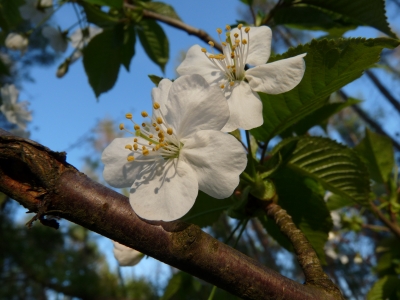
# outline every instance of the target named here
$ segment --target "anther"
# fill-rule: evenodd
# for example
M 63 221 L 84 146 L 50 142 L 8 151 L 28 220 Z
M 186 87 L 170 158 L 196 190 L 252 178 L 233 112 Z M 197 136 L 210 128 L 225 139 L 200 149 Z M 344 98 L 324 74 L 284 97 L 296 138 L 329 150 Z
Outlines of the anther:
M 227 45 L 227 43 L 226 42 L 222 42 L 222 44 L 225 48 Z
M 153 138 L 153 134 L 151 134 L 150 133 L 149 138 Z
M 146 127 L 146 123 L 143 122 L 142 125 L 142 127 Z
M 149 154 L 149 150 L 148 149 L 144 149 L 142 153 L 145 157 L 146 156 Z
M 125 149 L 127 149 L 132 150 L 132 146 L 129 144 L 128 143 L 125 147 Z
M 229 31 L 230 29 L 231 31 L 231 27 L 228 25 L 227 24 L 225 28 L 227 28 L 225 29 Z
M 159 131 L 160 129 L 157 125 L 155 128 L 156 131 Z
M 243 24 L 239 24 L 238 27 L 239 31 L 243 26 Z
M 138 148 L 138 144 L 134 144 L 133 146 L 134 150 L 137 150 Z
M 132 119 L 132 114 L 130 113 L 128 113 L 124 116 L 128 119 Z
M 173 129 L 172 128 L 168 128 L 167 131 L 168 134 L 171 135 L 173 134 Z
M 143 144 L 142 149 L 143 151 L 147 149 L 146 148 Z
M 214 42 L 210 41 L 207 43 L 212 47 L 214 47 Z M 203 49 L 204 49 L 204 48 L 203 47 Z
M 250 31 L 250 27 L 246 27 L 245 30 L 246 34 L 247 33 Z
M 150 145 L 152 145 L 152 142 L 147 143 Z
M 222 89 L 226 88 L 225 87 L 225 85 L 223 84 L 219 87 Z
M 160 104 L 158 102 L 154 102 L 153 107 L 153 108 L 157 110 L 158 109 L 160 108 Z
M 231 88 L 234 84 L 234 81 L 231 81 L 230 84 Z
M 205 53 L 208 51 L 204 48 L 201 48 L 201 50 L 204 54 Z
M 156 121 L 157 121 L 158 124 L 162 124 L 163 122 L 162 118 L 161 117 L 157 117 Z
M 217 28 L 216 32 L 217 30 L 218 34 L 222 34 L 222 30 L 219 28 Z
M 134 127 L 135 130 L 140 130 L 140 126 L 136 124 Z
M 125 130 L 123 129 L 125 128 L 123 123 L 122 122 L 119 126 L 120 131 L 121 130 Z
M 238 36 L 238 33 L 235 33 L 234 36 L 236 38 L 238 38 L 239 34 Z
M 134 138 L 134 139 L 135 144 L 138 140 L 137 138 Z
M 243 39 L 242 42 L 242 44 L 246 45 L 247 44 L 247 40 L 245 39 Z
M 132 162 L 130 161 L 134 161 L 135 157 L 134 159 L 134 156 L 128 156 L 127 159 L 127 161 Z
M 148 117 L 148 113 L 146 111 L 142 111 L 141 113 L 142 117 Z

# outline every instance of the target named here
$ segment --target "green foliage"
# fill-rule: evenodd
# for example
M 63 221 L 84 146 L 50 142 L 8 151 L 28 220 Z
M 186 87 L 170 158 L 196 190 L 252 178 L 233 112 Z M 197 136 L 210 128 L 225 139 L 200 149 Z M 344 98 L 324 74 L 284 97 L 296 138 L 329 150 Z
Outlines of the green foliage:
M 319 125 L 325 128 L 326 127 L 327 119 L 347 107 L 360 103 L 361 101 L 353 98 L 349 98 L 347 102 L 337 102 L 331 103 L 327 102 L 325 105 L 318 109 L 313 112 L 297 122 L 296 124 L 289 128 L 284 131 L 281 135 L 284 136 L 292 136 L 292 133 L 296 133 L 298 135 L 302 135 L 306 134 L 308 130 L 314 126 Z
M 162 79 L 165 79 L 162 77 L 160 77 L 156 75 L 150 74 L 152 75 L 148 75 L 148 76 L 152 82 L 156 85 L 157 88 L 159 83 Z
M 302 53 L 308 53 L 305 58 L 306 66 L 306 70 L 303 78 L 299 85 L 290 91 L 279 95 L 270 95 L 259 93 L 263 106 L 264 123 L 261 127 L 251 130 L 252 134 L 259 140 L 268 141 L 288 128 L 294 125 L 308 115 L 324 106 L 326 102 L 327 97 L 332 93 L 361 76 L 363 71 L 370 66 L 378 61 L 380 53 L 383 48 L 395 48 L 399 43 L 399 41 L 387 38 L 365 39 L 355 39 L 328 40 L 314 40 L 308 44 L 289 49 L 286 53 L 273 57 L 270 61 L 274 61 L 295 56 Z
M 22 20 L 21 15 L 20 17 L 19 7 L 24 4 L 25 0 L 15 0 L 11 1 L 7 0 L 0 0 L 0 26 L 3 30 L 7 32 L 11 30 L 16 28 L 20 23 Z
M 326 203 L 328 209 L 331 211 L 353 204 L 351 200 L 348 198 L 342 197 L 338 195 L 334 194 L 332 194 L 328 199 Z
M 314 9 L 314 13 L 307 16 L 304 16 L 302 24 L 304 24 L 307 19 L 309 23 L 314 26 L 321 26 L 320 29 L 327 28 L 339 25 L 338 27 L 354 24 L 361 26 L 371 26 L 396 39 L 396 35 L 390 29 L 385 13 L 385 0 L 370 0 L 366 1 L 362 0 L 355 0 L 351 1 L 345 0 L 299 0 L 301 1 L 288 0 L 284 1 L 291 6 L 288 6 L 291 8 L 295 8 L 304 7 Z M 323 14 L 316 11 L 319 10 L 327 15 L 326 21 L 323 20 Z M 318 22 L 314 22 L 311 20 L 314 16 L 315 15 Z M 292 11 L 290 15 L 295 14 Z M 338 16 L 335 18 L 331 16 Z M 331 21 L 336 21 L 336 23 Z M 315 29 L 311 27 L 310 29 Z
M 126 29 L 122 24 L 112 28 L 103 30 L 103 32 L 95 36 L 84 50 L 83 64 L 91 86 L 95 93 L 96 97 L 112 88 L 116 82 L 121 64 L 128 70 L 131 59 L 134 55 L 135 33 L 133 26 L 128 26 Z
M 377 281 L 372 288 L 368 293 L 367 298 L 367 300 L 396 300 L 400 298 L 400 279 L 396 276 L 391 275 L 393 276 L 386 276 Z
M 81 5 L 83 6 L 86 16 L 88 22 L 96 25 L 103 28 L 113 27 L 117 25 L 119 21 L 118 17 L 112 16 L 102 11 L 101 8 L 82 2 Z
M 287 165 L 288 168 L 304 176 L 312 178 L 321 184 L 328 190 L 336 194 L 349 199 L 354 202 L 364 205 L 368 205 L 369 201 L 369 180 L 367 168 L 358 156 L 355 151 L 327 138 L 315 137 L 298 137 L 287 139 L 278 144 L 274 150 L 276 153 L 281 147 L 294 140 L 298 140 L 297 145 Z
M 182 219 L 183 220 L 197 225 L 201 227 L 211 226 L 215 222 L 216 222 L 222 213 L 222 212 L 226 210 L 233 204 L 233 200 L 231 198 L 223 199 L 216 199 L 201 191 L 200 190 L 194 205 L 191 209 Z
M 181 21 L 180 17 L 178 15 L 173 7 L 167 4 L 160 2 L 146 2 L 148 3 L 143 3 L 143 7 L 148 10 L 152 11 L 165 16 Z
M 274 174 L 272 178 L 276 187 L 279 200 L 278 203 L 283 209 L 285 209 L 292 218 L 297 227 L 301 230 L 313 247 L 321 261 L 325 264 L 325 254 L 323 249 L 328 237 L 328 233 L 332 228 L 332 222 L 329 211 L 326 206 L 325 202 L 315 182 L 300 175 L 289 168 L 282 168 Z M 262 223 L 268 232 L 278 243 L 289 251 L 293 251 L 292 246 L 287 238 L 280 231 L 274 220 L 269 219 L 264 215 L 260 213 L 259 218 Z
M 366 130 L 365 138 L 354 148 L 359 154 L 368 168 L 372 179 L 378 183 L 386 183 L 388 182 L 393 169 L 394 163 L 394 153 L 392 143 L 390 138 L 374 133 L 367 129 Z
M 116 8 L 121 8 L 123 4 L 123 0 L 82 0 L 88 3 L 98 5 L 102 5 L 111 7 Z
M 164 73 L 165 70 L 165 66 L 168 61 L 169 57 L 169 43 L 167 38 L 162 28 L 156 21 L 149 19 L 144 19 L 139 23 L 138 30 L 138 35 L 141 43 L 145 51 L 151 60 L 159 66 Z
M 375 271 L 379 277 L 390 275 L 400 275 L 400 244 L 396 238 L 392 237 L 385 239 L 381 241 L 376 250 L 376 252 L 380 254 L 377 265 Z
M 278 7 L 274 12 L 273 18 L 276 24 L 280 24 L 289 26 L 300 29 L 313 30 L 321 30 L 326 31 L 333 36 L 341 36 L 344 32 L 357 28 L 358 23 L 353 21 L 349 18 L 340 14 L 317 7 L 310 6 L 286 6 Z

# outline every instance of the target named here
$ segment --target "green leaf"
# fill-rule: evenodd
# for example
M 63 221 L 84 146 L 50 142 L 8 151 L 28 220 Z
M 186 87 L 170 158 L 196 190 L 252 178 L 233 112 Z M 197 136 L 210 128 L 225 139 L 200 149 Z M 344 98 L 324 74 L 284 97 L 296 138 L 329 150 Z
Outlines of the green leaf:
M 150 74 L 149 76 L 148 74 L 148 76 L 153 83 L 158 87 L 159 82 L 164 78 L 162 77 L 158 77 L 160 76 Z
M 180 289 L 182 284 L 183 278 L 182 278 L 184 274 L 183 272 L 179 272 L 175 274 L 174 274 L 172 278 L 170 279 L 166 288 L 164 292 L 164 294 L 161 298 L 161 300 L 168 300 L 177 293 L 179 289 Z
M 347 17 L 339 14 L 316 7 L 302 5 L 304 6 L 278 6 L 273 15 L 274 21 L 277 24 L 282 24 L 300 29 L 313 30 L 322 30 L 327 32 L 333 36 L 340 36 L 345 32 L 356 28 L 358 24 Z
M 315 137 L 297 137 L 284 140 L 275 147 L 279 148 L 294 140 L 298 140 L 297 145 L 287 165 L 288 168 L 304 176 L 312 178 L 323 185 L 324 188 L 336 194 L 363 205 L 368 205 L 370 188 L 368 172 L 366 167 L 355 151 L 327 138 Z
M 95 93 L 96 97 L 112 88 L 116 82 L 121 64 L 125 66 L 128 70 L 130 61 L 134 53 L 134 44 L 135 40 L 133 27 L 129 27 L 125 29 L 123 24 L 119 24 L 119 25 L 109 29 L 105 29 L 91 40 L 88 45 L 84 50 L 83 64 L 91 86 Z
M 308 130 L 314 126 L 318 125 L 322 126 L 325 121 L 335 114 L 347 107 L 360 103 L 361 101 L 353 98 L 349 98 L 348 101 L 344 102 L 327 103 L 323 106 L 305 117 L 291 127 L 285 130 L 281 135 L 284 136 L 292 136 L 292 131 L 298 135 L 302 135 L 306 134 Z
M 214 224 L 218 219 L 222 213 L 233 205 L 233 202 L 231 198 L 223 199 L 216 199 L 208 195 L 201 191 L 200 190 L 194 205 L 191 209 L 181 220 L 203 227 L 210 226 Z
M 391 30 L 387 21 L 385 7 L 385 0 L 354 0 L 350 1 L 346 0 L 304 0 L 296 1 L 292 0 L 291 3 L 295 2 L 294 6 L 300 6 L 307 4 L 316 8 L 321 8 L 330 12 L 339 14 L 350 19 L 349 20 L 359 25 L 372 26 L 391 37 L 396 38 L 396 35 Z
M 162 28 L 156 21 L 149 19 L 144 19 L 139 23 L 138 32 L 139 38 L 142 45 L 145 51 L 151 60 L 158 65 L 159 65 L 164 73 L 166 63 L 168 62 L 169 56 L 169 45 L 168 40 Z
M 103 6 L 107 6 L 115 8 L 122 8 L 123 2 L 123 0 L 82 0 L 88 3 Z
M 390 138 L 374 133 L 367 129 L 366 130 L 366 134 L 364 138 L 355 148 L 355 149 L 359 154 L 368 168 L 372 179 L 379 183 L 387 183 L 389 179 L 393 169 L 394 163 L 394 152 L 392 143 Z
M 390 276 L 386 276 L 380 279 L 376 282 L 368 293 L 367 296 L 367 300 L 394 300 L 398 299 L 399 294 L 400 290 L 400 279 L 396 276 L 392 275 Z
M 152 11 L 165 16 L 181 21 L 180 17 L 178 15 L 172 6 L 169 5 L 161 2 L 148 2 L 143 5 L 144 8 L 148 10 Z
M 128 26 L 123 32 L 124 36 L 123 37 L 123 42 L 121 50 L 121 63 L 126 69 L 129 72 L 131 60 L 135 53 L 136 34 L 135 31 L 134 26 Z
M 264 123 L 261 127 L 251 130 L 252 134 L 259 140 L 268 141 L 272 138 L 295 124 L 308 115 L 324 106 L 328 96 L 332 93 L 361 76 L 364 69 L 375 63 L 379 60 L 380 51 L 384 48 L 395 48 L 400 42 L 396 40 L 387 38 L 365 39 L 358 38 L 356 39 L 351 39 L 327 40 L 314 40 L 310 43 L 305 45 L 301 45 L 271 59 L 270 62 L 295 56 L 304 53 L 308 53 L 305 58 L 306 66 L 306 70 L 303 78 L 299 85 L 290 91 L 282 94 L 274 95 L 270 95 L 259 93 L 263 106 L 263 111 Z
M 102 11 L 100 8 L 87 3 L 81 2 L 80 4 L 83 6 L 86 16 L 88 22 L 96 25 L 103 28 L 112 27 L 116 26 L 118 24 L 119 20 L 118 18 L 111 16 L 108 14 Z
M 11 1 L 7 0 L 0 0 L 0 26 L 2 30 L 7 32 L 11 30 L 16 28 L 22 21 L 19 10 L 19 7 L 25 3 L 25 1 L 23 0 L 15 0 Z
M 347 206 L 351 205 L 353 203 L 347 198 L 345 198 L 335 194 L 332 194 L 328 199 L 326 203 L 328 209 L 331 211 Z
M 319 191 L 312 188 L 308 181 L 311 180 L 300 175 L 285 167 L 274 173 L 273 178 L 279 199 L 278 203 L 282 208 L 286 210 L 293 220 L 296 225 L 304 234 L 313 247 L 322 263 L 325 263 L 325 254 L 323 248 L 328 238 L 328 234 L 333 226 L 329 211 L 326 206 L 325 202 Z M 282 246 L 291 251 L 294 251 L 287 237 L 282 234 L 273 219 L 268 219 L 265 215 L 259 215 L 259 218 L 270 235 Z

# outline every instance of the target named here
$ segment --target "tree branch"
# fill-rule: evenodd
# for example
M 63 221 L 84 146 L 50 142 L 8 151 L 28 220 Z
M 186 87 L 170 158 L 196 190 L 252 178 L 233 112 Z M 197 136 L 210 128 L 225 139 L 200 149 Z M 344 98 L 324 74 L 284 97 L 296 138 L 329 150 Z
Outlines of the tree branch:
M 16 137 L 0 129 L 0 190 L 31 211 L 44 215 L 48 213 L 64 218 L 177 268 L 189 273 L 244 299 L 338 299 L 328 291 L 324 291 L 320 286 L 302 285 L 283 276 L 206 234 L 197 226 L 178 221 L 172 222 L 149 222 L 141 219 L 134 213 L 126 197 L 93 181 L 67 163 L 65 153 L 54 152 L 43 146 L 32 141 Z
M 271 201 L 264 204 L 264 209 L 268 217 L 274 219 L 280 229 L 289 239 L 292 244 L 296 254 L 296 256 L 305 276 L 305 285 L 317 286 L 322 288 L 326 291 L 328 291 L 333 295 L 335 295 L 335 299 L 344 299 L 339 289 L 324 272 L 316 253 L 304 234 L 299 230 L 293 222 L 291 216 L 277 204 Z
M 396 237 L 400 239 L 400 227 L 396 224 L 398 223 L 391 222 L 381 211 L 375 204 L 371 202 L 370 204 L 372 210 L 378 217 L 390 230 Z

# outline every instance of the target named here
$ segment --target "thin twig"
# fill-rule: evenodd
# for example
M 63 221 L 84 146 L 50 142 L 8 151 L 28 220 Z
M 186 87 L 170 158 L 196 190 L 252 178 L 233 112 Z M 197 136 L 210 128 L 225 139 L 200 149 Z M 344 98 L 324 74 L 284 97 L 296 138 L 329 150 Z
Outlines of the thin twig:
M 378 217 L 390 230 L 396 237 L 400 239 L 400 228 L 397 224 L 390 221 L 375 204 L 371 202 L 371 208 L 372 210 Z

